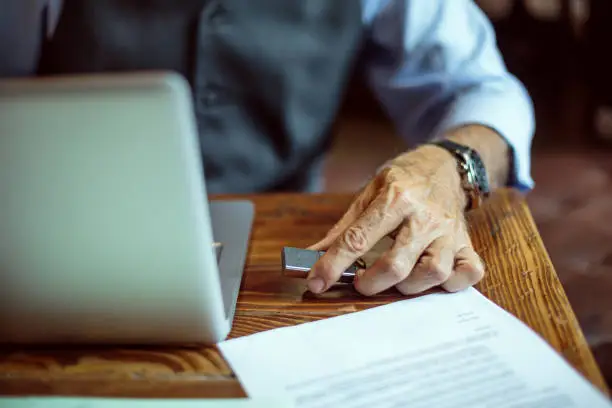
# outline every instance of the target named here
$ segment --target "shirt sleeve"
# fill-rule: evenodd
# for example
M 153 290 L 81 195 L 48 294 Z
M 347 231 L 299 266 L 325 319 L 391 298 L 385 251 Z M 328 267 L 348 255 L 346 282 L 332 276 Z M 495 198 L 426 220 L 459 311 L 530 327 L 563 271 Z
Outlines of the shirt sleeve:
M 364 21 L 366 25 L 365 69 L 370 86 L 394 122 L 400 134 L 409 142 L 417 143 L 432 139 L 455 127 L 470 124 L 481 124 L 493 129 L 506 139 L 512 151 L 512 169 L 508 185 L 524 191 L 533 188 L 531 173 L 531 146 L 535 125 L 532 102 L 523 84 L 507 70 L 496 43 L 495 33 L 489 20 L 473 0 L 362 0 Z

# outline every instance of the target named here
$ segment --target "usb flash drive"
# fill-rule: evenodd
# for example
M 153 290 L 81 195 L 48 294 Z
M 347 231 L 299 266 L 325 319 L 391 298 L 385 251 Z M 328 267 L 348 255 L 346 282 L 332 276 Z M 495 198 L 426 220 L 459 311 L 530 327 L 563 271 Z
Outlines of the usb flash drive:
M 323 251 L 318 251 L 302 249 L 291 247 L 284 247 L 281 254 L 282 266 L 282 270 L 284 275 L 289 277 L 306 278 L 311 268 L 325 252 Z M 339 280 L 340 283 L 352 283 L 358 270 L 366 268 L 363 259 L 359 259 L 346 270 L 342 274 Z

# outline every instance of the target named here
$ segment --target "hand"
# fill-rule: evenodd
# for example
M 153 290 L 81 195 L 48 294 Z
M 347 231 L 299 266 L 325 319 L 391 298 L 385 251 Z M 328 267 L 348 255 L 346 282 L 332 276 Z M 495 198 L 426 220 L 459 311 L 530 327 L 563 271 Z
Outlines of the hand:
M 310 248 L 327 251 L 313 267 L 308 278 L 308 288 L 315 293 L 321 293 L 337 282 L 343 271 L 373 247 L 379 240 L 388 235 L 395 237 L 394 245 L 367 269 L 358 271 L 354 284 L 356 290 L 365 295 L 373 295 L 395 286 L 402 293 L 408 295 L 415 294 L 439 285 L 447 291 L 459 291 L 480 281 L 484 275 L 484 266 L 472 246 L 464 216 L 466 201 L 455 159 L 444 149 L 431 145 L 426 145 L 393 159 L 361 192 L 338 223 L 330 230 L 325 238 Z

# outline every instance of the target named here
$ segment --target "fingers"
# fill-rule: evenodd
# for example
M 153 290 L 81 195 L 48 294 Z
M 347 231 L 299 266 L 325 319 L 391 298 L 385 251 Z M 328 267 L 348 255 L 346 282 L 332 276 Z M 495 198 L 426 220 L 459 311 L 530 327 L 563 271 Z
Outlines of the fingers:
M 365 295 L 372 295 L 383 291 L 394 286 L 403 294 L 408 295 L 418 294 L 434 287 L 440 286 L 447 291 L 452 292 L 460 291 L 472 286 L 480 281 L 484 276 L 484 265 L 480 258 L 471 246 L 465 246 L 455 253 L 456 243 L 449 234 L 435 239 L 422 251 L 417 245 L 410 248 L 404 244 L 396 245 L 360 276 L 355 282 L 355 289 Z M 398 237 L 414 239 L 404 226 Z
M 369 250 L 381 239 L 396 228 L 403 221 L 403 215 L 389 202 L 389 198 L 385 195 L 380 195 L 375 198 L 367 209 L 357 219 L 338 235 L 326 252 L 313 267 L 310 272 L 308 285 L 310 290 L 315 293 L 320 293 L 338 281 L 343 271 Z
M 396 235 L 394 245 L 369 268 L 359 272 L 354 284 L 356 289 L 364 295 L 373 295 L 394 286 L 405 295 L 417 294 L 438 285 L 452 293 L 476 284 L 484 275 L 483 263 L 471 247 L 462 213 L 450 214 L 444 205 L 429 200 L 431 195 L 420 193 L 418 188 L 406 187 L 405 173 L 399 172 L 376 178 L 370 182 L 354 201 L 338 223 L 332 228 L 322 240 L 313 245 L 308 249 L 326 251 L 312 268 L 308 277 L 308 288 L 315 293 L 321 293 L 338 281 L 343 272 L 387 235 Z
M 485 271 L 484 265 L 477 253 L 469 246 L 465 246 L 456 253 L 453 272 L 449 278 L 445 282 L 441 284 L 442 288 L 450 292 L 455 292 L 463 290 L 479 282 L 484 277 Z
M 453 273 L 453 269 L 455 257 L 455 244 L 451 238 L 447 235 L 439 238 L 433 241 L 420 257 L 410 274 L 402 281 L 395 286 L 402 294 L 411 295 L 419 293 L 444 283 L 450 278 Z
M 428 243 L 433 240 L 427 234 L 417 233 L 411 225 L 408 223 L 401 228 L 391 249 L 384 254 L 369 268 L 356 278 L 354 285 L 356 290 L 365 295 L 369 296 L 383 291 L 394 286 L 403 281 L 407 278 L 415 266 L 421 255 L 426 248 Z

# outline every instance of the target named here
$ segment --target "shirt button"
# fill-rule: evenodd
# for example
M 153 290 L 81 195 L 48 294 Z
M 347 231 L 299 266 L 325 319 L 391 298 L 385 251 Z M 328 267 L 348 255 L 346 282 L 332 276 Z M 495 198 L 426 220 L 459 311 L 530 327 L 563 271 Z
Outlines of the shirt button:
M 208 15 L 208 19 L 212 24 L 219 25 L 226 23 L 228 20 L 228 12 L 225 6 L 224 6 L 218 2 L 212 9 Z
M 198 89 L 197 99 L 199 106 L 205 109 L 215 107 L 221 105 L 228 104 L 230 101 L 230 95 L 227 89 L 217 84 L 206 84 Z
M 213 107 L 219 103 L 219 96 L 218 92 L 208 89 L 204 89 L 206 90 L 203 90 L 199 98 L 201 105 L 207 108 Z

